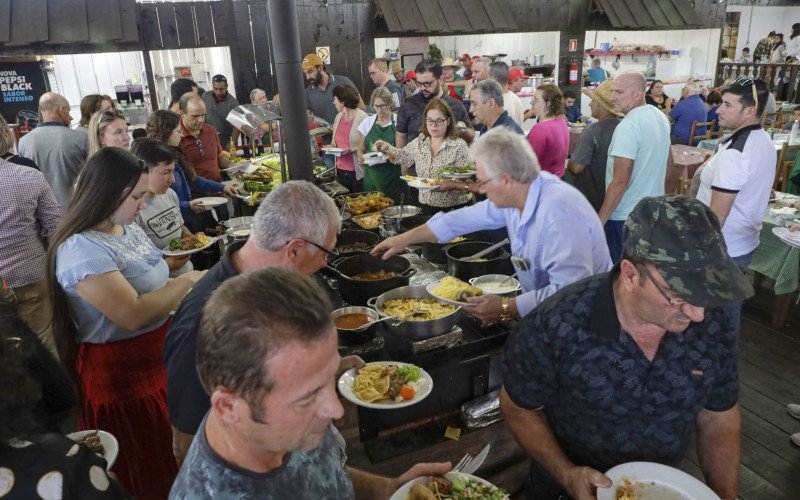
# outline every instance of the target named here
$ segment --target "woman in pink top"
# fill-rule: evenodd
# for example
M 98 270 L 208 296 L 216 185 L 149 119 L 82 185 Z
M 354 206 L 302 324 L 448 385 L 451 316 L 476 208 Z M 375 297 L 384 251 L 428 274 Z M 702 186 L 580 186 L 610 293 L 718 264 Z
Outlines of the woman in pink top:
M 337 181 L 351 192 L 358 192 L 363 191 L 363 167 L 357 161 L 356 154 L 360 141 L 360 135 L 357 128 L 368 115 L 362 110 L 358 109 L 360 98 L 358 91 L 350 85 L 340 85 L 333 88 L 333 102 L 338 112 L 333 125 L 333 139 L 330 146 L 343 149 L 346 151 L 336 158 Z
M 531 110 L 538 119 L 538 123 L 528 133 L 527 138 L 533 149 L 539 161 L 542 170 L 547 171 L 561 178 L 565 172 L 566 161 L 569 153 L 569 130 L 564 115 L 564 104 L 562 92 L 555 84 L 545 84 L 536 89 L 532 102 Z

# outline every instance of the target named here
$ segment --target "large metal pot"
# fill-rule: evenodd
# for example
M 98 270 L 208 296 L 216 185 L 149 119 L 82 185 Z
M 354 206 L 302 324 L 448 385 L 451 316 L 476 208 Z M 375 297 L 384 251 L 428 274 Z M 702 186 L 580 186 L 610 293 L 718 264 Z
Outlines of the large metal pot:
M 339 233 L 337 240 L 336 247 L 337 252 L 343 257 L 355 255 L 367 252 L 380 242 L 380 236 L 371 231 L 361 230 L 344 230 Z M 364 243 L 368 246 L 362 250 L 349 252 L 344 252 L 339 249 L 348 245 L 352 245 L 359 242 Z
M 452 243 L 425 242 L 419 244 L 422 251 L 422 256 L 430 262 L 437 264 L 443 264 L 447 262 L 445 251 Z M 405 232 L 415 228 L 426 223 L 433 216 L 427 215 L 417 215 L 412 217 L 404 218 L 400 223 L 400 233 Z M 468 240 L 472 238 L 469 234 L 463 237 Z
M 467 282 L 471 278 L 492 274 L 500 274 L 509 275 L 514 274 L 514 269 L 510 259 L 510 253 L 503 247 L 495 250 L 482 258 L 486 261 L 474 262 L 463 260 L 463 258 L 469 257 L 491 246 L 493 243 L 481 242 L 464 242 L 451 245 L 445 252 L 447 257 L 448 270 L 449 274 Z
M 384 325 L 394 334 L 414 340 L 426 339 L 447 333 L 455 326 L 460 319 L 462 312 L 461 307 L 457 307 L 455 311 L 444 317 L 433 320 L 411 320 L 405 321 L 396 326 L 392 320 L 385 321 Z M 368 300 L 368 306 L 373 307 L 381 317 L 387 317 L 381 311 L 385 302 L 390 299 L 433 298 L 427 291 L 424 285 L 398 287 Z
M 412 205 L 399 205 L 384 209 L 381 213 L 383 217 L 383 225 L 388 229 L 395 232 L 401 231 L 401 227 L 400 225 L 404 219 L 417 216 L 422 212 L 422 208 Z
M 330 265 L 338 273 L 339 292 L 344 301 L 352 305 L 366 305 L 368 300 L 394 288 L 405 286 L 409 284 L 409 278 L 416 272 L 407 259 L 397 256 L 393 256 L 384 261 L 381 257 L 375 257 L 367 253 L 361 253 L 353 256 L 341 258 Z M 375 272 L 380 270 L 391 271 L 397 273 L 396 277 L 379 280 L 361 280 L 353 279 L 352 276 L 366 272 Z
M 539 66 L 543 65 L 544 54 L 537 54 L 532 56 L 532 66 Z
M 225 234 L 230 240 L 237 241 L 244 240 L 248 238 L 252 229 L 254 218 L 249 216 L 242 217 L 238 217 L 227 220 L 221 222 L 222 226 L 225 227 Z

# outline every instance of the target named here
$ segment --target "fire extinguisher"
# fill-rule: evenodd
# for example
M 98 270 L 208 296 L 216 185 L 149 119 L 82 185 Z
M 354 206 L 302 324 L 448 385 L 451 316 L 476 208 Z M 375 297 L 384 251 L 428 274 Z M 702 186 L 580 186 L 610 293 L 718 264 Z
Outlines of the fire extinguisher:
M 578 64 L 575 58 L 572 58 L 571 64 L 569 68 L 569 76 L 568 81 L 569 85 L 578 85 Z

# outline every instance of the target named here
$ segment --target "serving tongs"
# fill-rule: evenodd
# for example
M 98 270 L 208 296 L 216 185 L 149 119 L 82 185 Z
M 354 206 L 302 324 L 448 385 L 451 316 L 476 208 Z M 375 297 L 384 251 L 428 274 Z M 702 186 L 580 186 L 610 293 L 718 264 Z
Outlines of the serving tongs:
M 505 239 L 485 249 L 478 252 L 474 255 L 462 258 L 460 260 L 468 262 L 473 262 L 478 259 L 496 250 L 509 243 L 509 239 L 505 237 Z

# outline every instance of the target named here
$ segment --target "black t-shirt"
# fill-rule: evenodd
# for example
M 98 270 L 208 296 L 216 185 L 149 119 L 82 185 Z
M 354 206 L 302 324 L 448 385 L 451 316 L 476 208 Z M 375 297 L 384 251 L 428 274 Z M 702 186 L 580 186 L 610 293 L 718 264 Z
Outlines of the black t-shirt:
M 13 154 L 8 153 L 1 158 L 11 163 L 33 168 L 39 170 L 37 164 L 32 160 L 28 158 Z
M 573 184 L 587 199 L 595 210 L 599 212 L 604 200 L 606 189 L 605 183 L 608 151 L 615 129 L 620 122 L 619 118 L 606 118 L 590 125 L 582 132 L 575 147 L 570 156 L 571 161 L 585 166 L 584 170 L 579 174 L 575 175 Z
M 504 111 L 491 128 L 503 126 L 521 135 L 524 135 L 524 131 L 520 126 L 514 119 L 510 117 L 507 111 Z M 474 129 L 482 134 L 487 132 L 489 130 L 485 124 L 480 124 Z
M 181 432 L 194 435 L 210 407 L 210 397 L 201 384 L 197 371 L 196 354 L 196 338 L 204 307 L 210 296 L 224 281 L 238 274 L 231 261 L 231 253 L 237 251 L 243 246 L 243 242 L 230 246 L 222 259 L 210 269 L 202 279 L 198 281 L 178 308 L 170 325 L 164 342 L 164 358 L 167 374 L 167 398 L 170 423 Z
M 398 112 L 397 119 L 397 131 L 407 135 L 406 142 L 408 144 L 419 135 L 424 111 L 430 100 L 425 98 L 421 93 L 412 96 L 406 99 Z M 443 95 L 442 99 L 446 101 L 450 106 L 457 121 L 463 122 L 468 128 L 472 128 L 471 121 L 463 103 L 447 95 Z

